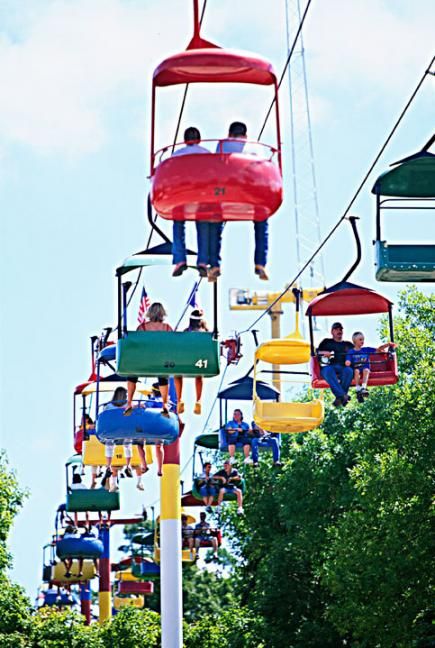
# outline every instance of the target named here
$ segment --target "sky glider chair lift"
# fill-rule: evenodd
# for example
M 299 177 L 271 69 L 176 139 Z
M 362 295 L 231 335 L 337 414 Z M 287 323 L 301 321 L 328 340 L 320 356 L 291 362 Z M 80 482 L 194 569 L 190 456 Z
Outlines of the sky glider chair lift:
M 430 241 L 426 243 L 391 243 L 382 239 L 381 230 L 381 214 L 388 210 L 435 210 L 435 155 L 427 151 L 435 141 L 435 134 L 422 150 L 392 165 L 393 169 L 383 174 L 377 179 L 372 191 L 376 196 L 376 228 L 375 253 L 376 277 L 377 281 L 400 282 L 435 282 L 435 241 Z

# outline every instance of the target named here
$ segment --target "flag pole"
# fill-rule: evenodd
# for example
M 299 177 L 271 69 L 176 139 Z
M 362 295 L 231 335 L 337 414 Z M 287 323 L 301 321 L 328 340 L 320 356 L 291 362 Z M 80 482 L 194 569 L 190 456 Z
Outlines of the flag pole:
M 161 575 L 161 610 L 162 648 L 182 648 L 183 640 L 182 622 L 183 618 L 182 597 L 181 533 L 181 500 L 180 477 L 180 442 L 178 438 L 175 442 L 165 447 L 163 474 L 161 481 L 160 498 L 161 502 L 160 523 L 160 553 Z

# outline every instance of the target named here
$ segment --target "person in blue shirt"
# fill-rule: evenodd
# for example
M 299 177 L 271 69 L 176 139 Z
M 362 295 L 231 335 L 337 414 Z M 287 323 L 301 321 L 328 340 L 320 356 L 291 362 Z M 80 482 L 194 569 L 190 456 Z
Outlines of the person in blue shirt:
M 235 463 L 235 454 L 237 441 L 242 439 L 245 458 L 249 458 L 250 450 L 250 444 L 246 443 L 245 442 L 249 433 L 249 425 L 243 421 L 243 412 L 239 409 L 235 409 L 233 413 L 233 418 L 231 421 L 227 422 L 224 428 L 225 438 L 230 456 L 229 460 L 231 464 Z
M 261 280 L 269 280 L 266 270 L 268 247 L 268 220 L 258 222 L 254 221 L 255 245 L 254 262 L 255 268 L 255 272 Z M 255 152 L 250 150 L 246 145 L 247 135 L 247 126 L 242 122 L 233 122 L 230 126 L 227 138 L 219 141 L 216 148 L 216 153 L 222 153 L 226 154 L 233 153 L 251 153 L 255 155 Z
M 354 347 L 347 352 L 346 356 L 345 365 L 353 369 L 353 377 L 355 382 L 357 398 L 358 402 L 364 402 L 364 398 L 370 395 L 367 388 L 370 372 L 370 355 L 376 353 L 384 352 L 390 348 L 396 348 L 396 344 L 389 342 L 383 344 L 376 348 L 363 345 L 365 340 L 363 332 L 357 331 L 352 336 L 352 340 Z
M 252 458 L 254 467 L 258 467 L 259 455 L 259 447 L 264 447 L 271 448 L 272 452 L 274 466 L 278 467 L 282 465 L 280 461 L 280 438 L 278 434 L 267 432 L 261 428 L 253 421 L 252 421 L 251 425 L 254 436 L 252 440 Z

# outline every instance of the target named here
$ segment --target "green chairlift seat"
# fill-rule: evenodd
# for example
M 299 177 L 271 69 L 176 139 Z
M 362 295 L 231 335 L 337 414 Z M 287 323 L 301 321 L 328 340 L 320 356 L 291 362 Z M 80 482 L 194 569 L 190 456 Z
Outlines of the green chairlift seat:
M 117 373 L 122 376 L 137 376 L 145 377 L 164 376 L 211 377 L 219 374 L 219 344 L 211 332 L 176 332 L 154 331 L 129 331 L 126 336 L 118 340 L 117 347 Z
M 96 489 L 78 489 L 67 492 L 66 501 L 66 512 L 88 512 L 111 511 L 120 510 L 120 501 L 119 492 L 112 493 L 103 488 Z
M 422 210 L 435 209 L 435 155 L 426 151 L 435 140 L 434 136 L 420 152 L 396 163 L 393 169 L 381 175 L 377 180 L 372 191 L 376 196 L 377 203 L 375 252 L 376 274 L 376 279 L 380 281 L 403 282 L 407 281 L 418 282 L 435 282 L 435 242 L 393 244 L 381 239 L 381 211 L 389 209 L 415 209 Z
M 104 488 L 92 489 L 85 488 L 75 489 L 70 489 L 70 470 L 81 473 L 82 465 L 82 459 L 81 455 L 73 455 L 66 463 L 66 484 L 67 488 L 66 499 L 66 511 L 70 513 L 75 512 L 90 512 L 113 511 L 120 510 L 120 501 L 119 492 L 111 493 Z

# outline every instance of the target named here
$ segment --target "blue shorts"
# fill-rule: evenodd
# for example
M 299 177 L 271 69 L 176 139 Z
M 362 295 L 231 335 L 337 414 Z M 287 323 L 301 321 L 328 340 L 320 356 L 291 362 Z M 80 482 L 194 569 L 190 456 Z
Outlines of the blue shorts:
M 362 364 L 354 367 L 353 369 L 360 372 L 360 375 L 366 369 L 370 370 L 370 366 L 369 362 Z
M 199 492 L 202 497 L 215 496 L 217 495 L 217 490 L 214 486 L 205 484 L 205 485 L 201 486 L 199 490 Z
M 225 493 L 234 493 L 236 488 L 236 486 L 232 485 L 227 485 L 222 487 L 224 489 Z
M 252 445 L 252 437 L 246 436 L 239 436 L 239 437 L 238 441 L 242 443 L 243 447 L 245 445 Z
M 238 440 L 238 433 L 233 433 L 231 434 L 227 432 L 226 431 L 225 436 L 227 445 L 236 445 Z

